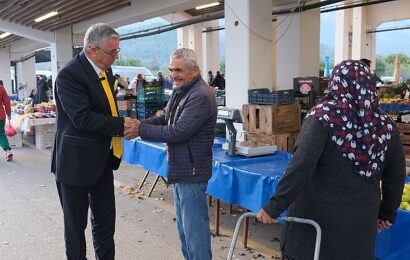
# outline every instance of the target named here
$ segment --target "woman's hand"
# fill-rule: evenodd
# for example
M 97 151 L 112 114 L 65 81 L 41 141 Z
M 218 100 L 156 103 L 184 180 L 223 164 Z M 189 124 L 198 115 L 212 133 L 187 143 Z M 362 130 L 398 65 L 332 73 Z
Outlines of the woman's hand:
M 377 231 L 380 232 L 384 229 L 386 229 L 392 226 L 393 224 L 388 221 L 389 220 L 384 220 L 378 219 L 377 222 Z
M 263 208 L 257 213 L 257 219 L 260 221 L 265 224 L 273 224 L 278 223 L 278 220 L 275 219 L 271 217 L 265 212 Z

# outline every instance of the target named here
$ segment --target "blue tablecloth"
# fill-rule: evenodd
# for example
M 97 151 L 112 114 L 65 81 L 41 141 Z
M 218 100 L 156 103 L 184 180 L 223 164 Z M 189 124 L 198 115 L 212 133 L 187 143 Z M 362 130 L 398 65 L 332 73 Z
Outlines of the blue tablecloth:
M 168 167 L 166 151 L 166 146 L 164 143 L 144 141 L 139 138 L 130 140 L 123 139 L 123 153 L 122 160 L 128 163 L 138 165 L 151 172 L 164 177 L 167 177 Z
M 262 207 L 275 192 L 277 185 L 285 170 L 292 155 L 286 152 L 278 151 L 273 155 L 252 158 L 236 157 L 229 157 L 221 147 L 214 147 L 213 152 L 213 170 L 212 177 L 208 183 L 208 194 L 225 202 L 241 206 L 252 211 L 257 211 Z
M 278 182 L 287 167 L 288 162 L 292 155 L 286 152 L 278 151 L 273 155 L 249 158 L 240 156 L 230 157 L 222 148 L 221 139 L 217 139 L 213 147 L 213 170 L 212 177 L 208 183 L 208 194 L 225 202 L 241 206 L 252 211 L 257 211 L 263 206 L 275 191 Z M 167 164 L 165 144 L 156 142 L 144 141 L 139 138 L 132 140 L 123 140 L 124 149 L 123 156 L 123 160 L 131 164 L 136 164 L 153 173 L 166 177 L 168 168 Z
M 396 222 L 392 227 L 381 232 L 377 235 L 376 244 L 376 249 L 375 251 L 376 259 L 391 260 L 399 260 L 410 259 L 410 212 L 399 209 L 397 213 Z

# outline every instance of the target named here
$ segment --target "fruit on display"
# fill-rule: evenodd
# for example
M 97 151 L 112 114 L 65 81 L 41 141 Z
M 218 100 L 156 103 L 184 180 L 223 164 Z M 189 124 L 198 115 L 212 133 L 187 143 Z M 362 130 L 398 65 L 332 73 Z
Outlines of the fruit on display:
M 402 202 L 400 204 L 400 208 L 407 211 L 410 211 L 410 183 L 406 183 L 404 187 L 402 198 Z
M 403 101 L 404 100 L 399 97 L 384 97 L 382 98 L 381 98 L 379 102 L 382 103 L 387 103 L 385 104 L 394 103 L 399 103 Z

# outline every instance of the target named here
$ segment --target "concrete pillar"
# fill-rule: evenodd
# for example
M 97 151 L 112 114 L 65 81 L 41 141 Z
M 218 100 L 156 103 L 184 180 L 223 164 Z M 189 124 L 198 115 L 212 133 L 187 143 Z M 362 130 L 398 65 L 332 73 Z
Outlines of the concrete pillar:
M 7 45 L 0 49 L 0 78 L 3 82 L 5 88 L 9 96 L 10 95 L 16 94 L 12 92 L 11 76 L 10 69 L 10 52 L 9 45 Z
M 187 25 L 186 27 L 178 28 L 177 31 L 177 48 L 188 48 L 189 46 L 188 28 Z
M 320 9 L 315 9 L 299 13 L 287 14 L 278 16 L 277 22 L 281 24 L 277 29 L 277 35 L 276 39 L 277 43 L 277 69 L 276 90 L 293 89 L 293 78 L 303 76 L 319 76 L 320 60 Z
M 202 33 L 203 37 L 203 63 L 202 72 L 203 70 L 202 76 L 206 79 L 208 71 L 212 70 L 214 75 L 216 74 L 215 72 L 219 70 L 220 66 L 219 51 L 219 31 L 208 32 Z M 208 22 L 204 25 L 204 29 L 208 29 L 219 26 L 218 20 L 214 21 Z
M 202 65 L 203 63 L 203 58 L 202 37 L 202 24 L 196 24 L 188 26 L 188 37 L 189 41 L 188 44 L 188 48 L 192 49 L 196 52 L 199 66 L 200 66 L 202 77 L 206 77 L 206 72 L 202 71 L 203 67 Z
M 360 59 L 364 57 L 367 57 L 371 54 L 367 52 L 366 43 L 366 9 L 362 7 L 355 7 L 357 8 L 353 8 L 352 27 L 352 59 Z
M 36 83 L 35 64 L 35 58 L 34 56 L 24 61 L 20 62 L 17 63 L 17 84 L 18 94 L 19 98 L 24 98 L 29 96 L 32 89 L 36 89 L 37 85 Z
M 53 84 L 54 86 L 54 81 L 58 73 L 64 66 L 69 60 L 71 60 L 73 55 L 72 48 L 73 45 L 72 40 L 73 39 L 72 34 L 71 27 L 65 27 L 55 31 L 55 43 L 50 44 L 51 50 L 51 58 L 52 74 Z
M 263 88 L 267 88 L 272 89 L 272 4 L 272 0 L 260 0 L 256 1 L 248 0 L 226 0 L 225 5 L 226 51 L 226 103 L 227 107 L 236 108 L 241 109 L 243 104 L 248 103 L 248 89 Z
M 276 89 L 275 83 L 276 85 L 277 71 L 277 46 L 276 44 L 272 46 L 272 78 L 273 88 Z M 272 24 L 272 39 L 276 39 L 277 35 L 277 29 L 276 29 L 278 25 L 277 21 L 273 21 Z
M 345 9 L 347 10 L 336 11 L 336 19 L 335 24 L 336 22 L 335 37 L 335 64 L 337 64 L 344 60 L 351 58 L 351 31 L 352 9 Z

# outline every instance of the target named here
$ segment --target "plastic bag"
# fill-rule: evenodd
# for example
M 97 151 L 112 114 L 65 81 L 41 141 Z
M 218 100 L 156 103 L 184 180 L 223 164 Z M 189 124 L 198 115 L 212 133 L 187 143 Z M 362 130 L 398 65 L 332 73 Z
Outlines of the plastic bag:
M 5 128 L 5 132 L 6 136 L 11 137 L 15 136 L 17 133 L 15 129 L 11 126 L 10 121 L 9 123 Z

